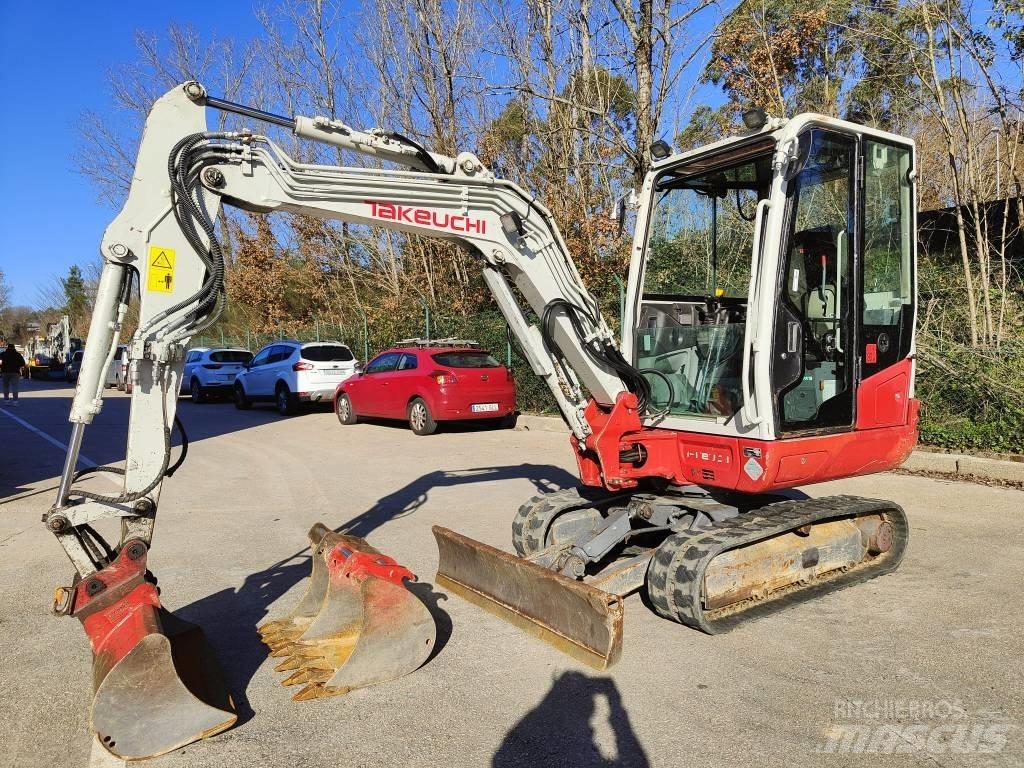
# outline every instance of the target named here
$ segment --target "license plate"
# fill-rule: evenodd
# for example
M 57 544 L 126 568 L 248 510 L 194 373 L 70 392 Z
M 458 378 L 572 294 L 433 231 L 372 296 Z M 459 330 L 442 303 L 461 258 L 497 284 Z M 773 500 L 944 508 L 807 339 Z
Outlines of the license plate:
M 498 411 L 498 403 L 484 403 L 482 404 L 471 404 L 471 412 L 491 412 Z

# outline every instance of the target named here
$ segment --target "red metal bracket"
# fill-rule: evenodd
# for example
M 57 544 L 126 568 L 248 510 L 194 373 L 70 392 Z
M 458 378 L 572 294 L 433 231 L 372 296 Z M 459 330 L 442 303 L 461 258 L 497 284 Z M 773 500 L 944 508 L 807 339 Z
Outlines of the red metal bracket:
M 638 484 L 635 479 L 624 476 L 621 470 L 620 451 L 625 447 L 622 443 L 623 436 L 629 433 L 636 433 L 642 430 L 636 395 L 629 392 L 622 392 L 610 410 L 605 410 L 592 400 L 587 407 L 584 415 L 592 431 L 584 444 L 575 444 L 581 479 L 588 485 L 603 485 L 611 489 L 634 487 Z
M 352 578 L 363 580 L 370 577 L 376 577 L 400 586 L 405 580 L 416 581 L 418 577 L 410 570 L 400 565 L 392 558 L 380 554 L 357 551 L 340 544 L 329 553 L 327 560 L 332 576 Z
M 158 615 L 160 604 L 156 585 L 146 580 L 147 547 L 142 541 L 133 540 L 125 543 L 114 561 L 101 570 L 78 582 L 71 600 L 71 614 L 80 620 L 89 639 L 94 655 L 104 670 L 109 670 L 135 647 L 142 638 L 160 630 Z

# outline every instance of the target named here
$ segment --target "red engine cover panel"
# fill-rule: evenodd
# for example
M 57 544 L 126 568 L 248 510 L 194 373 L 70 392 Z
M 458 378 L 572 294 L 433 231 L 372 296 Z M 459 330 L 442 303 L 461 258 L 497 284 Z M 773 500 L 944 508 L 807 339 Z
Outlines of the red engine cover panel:
M 574 441 L 582 484 L 613 489 L 632 487 L 645 478 L 662 478 L 679 485 L 691 484 L 757 494 L 808 484 L 890 470 L 904 462 L 916 444 L 919 402 L 908 397 L 912 362 L 907 359 L 863 381 L 858 391 L 858 412 L 855 427 L 847 432 L 767 441 L 658 429 L 636 429 L 635 399 L 619 400 L 610 412 L 601 410 L 592 402 L 586 414 L 595 432 L 584 446 Z M 643 458 L 632 463 L 620 461 L 620 452 L 636 454 L 638 445 Z
M 909 398 L 909 385 L 912 372 L 911 361 L 906 359 L 877 373 L 861 382 L 857 392 L 857 406 L 856 429 L 861 430 L 900 425 L 906 423 Z

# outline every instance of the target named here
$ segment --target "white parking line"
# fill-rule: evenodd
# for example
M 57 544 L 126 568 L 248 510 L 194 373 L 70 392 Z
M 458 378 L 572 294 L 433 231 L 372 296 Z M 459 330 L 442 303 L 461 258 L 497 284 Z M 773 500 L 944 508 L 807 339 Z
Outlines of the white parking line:
M 57 439 L 39 429 L 23 419 L 16 416 L 7 410 L 0 410 L 0 412 L 22 426 L 45 440 L 65 453 L 67 452 L 68 446 Z M 80 452 L 78 459 L 79 463 L 83 463 L 87 466 L 95 466 L 98 464 Z
M 91 749 L 87 768 L 120 768 L 128 764 L 124 761 L 115 757 L 100 745 L 98 741 L 94 739 Z M 0 410 L 3 414 L 57 448 L 66 453 L 67 445 L 24 420 L 5 410 Z M 89 466 L 94 466 L 98 463 L 80 452 L 78 459 L 79 463 L 83 463 Z M 102 475 L 112 482 L 118 483 L 108 476 Z

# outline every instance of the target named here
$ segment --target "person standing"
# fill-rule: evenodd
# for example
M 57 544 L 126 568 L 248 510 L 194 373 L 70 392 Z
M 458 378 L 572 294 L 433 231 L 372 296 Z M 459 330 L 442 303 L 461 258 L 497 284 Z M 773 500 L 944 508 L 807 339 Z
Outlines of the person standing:
M 4 403 L 8 404 L 11 389 L 13 389 L 13 406 L 18 406 L 19 390 L 19 382 L 21 371 L 26 365 L 25 359 L 15 348 L 14 343 L 9 343 L 5 351 L 0 354 L 0 376 L 2 376 L 3 384 Z

